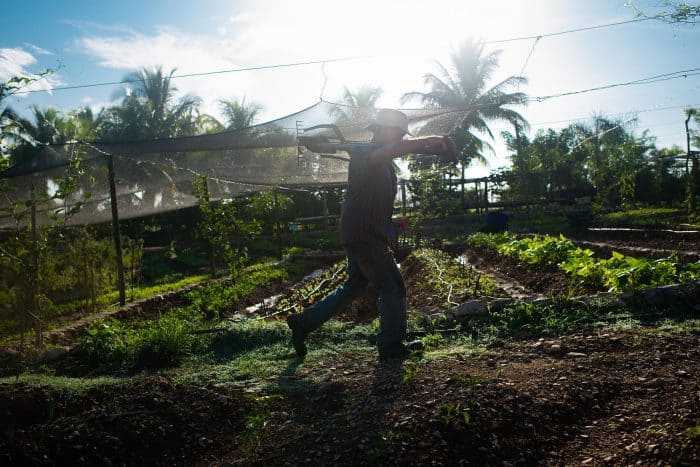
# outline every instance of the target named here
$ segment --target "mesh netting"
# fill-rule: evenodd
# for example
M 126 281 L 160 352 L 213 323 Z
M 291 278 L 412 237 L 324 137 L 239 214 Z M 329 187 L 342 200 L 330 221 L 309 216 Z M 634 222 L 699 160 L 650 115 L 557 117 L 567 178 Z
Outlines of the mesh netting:
M 2 172 L 0 229 L 28 222 L 27 201 L 32 200 L 32 186 L 37 204 L 37 224 L 47 224 L 56 216 L 64 216 L 80 203 L 80 209 L 67 220 L 68 225 L 82 225 L 105 222 L 111 219 L 107 156 L 113 156 L 119 218 L 126 219 L 195 206 L 197 201 L 193 193 L 192 181 L 196 175 L 207 175 L 211 200 L 231 198 L 276 187 L 280 189 L 296 189 L 306 187 L 320 187 L 346 183 L 348 162 L 314 153 L 297 145 L 297 137 L 306 128 L 321 124 L 336 123 L 348 140 L 368 141 L 372 134 L 366 128 L 373 119 L 375 110 L 352 107 L 326 102 L 320 102 L 313 106 L 279 119 L 245 129 L 200 136 L 117 143 L 100 142 L 47 146 L 32 160 Z M 411 132 L 415 135 L 450 133 L 466 117 L 466 110 L 435 109 L 431 110 L 404 110 L 409 118 Z M 58 181 L 66 176 L 67 164 L 73 157 L 80 157 L 83 173 L 78 181 L 78 188 L 66 199 L 48 199 L 56 193 Z

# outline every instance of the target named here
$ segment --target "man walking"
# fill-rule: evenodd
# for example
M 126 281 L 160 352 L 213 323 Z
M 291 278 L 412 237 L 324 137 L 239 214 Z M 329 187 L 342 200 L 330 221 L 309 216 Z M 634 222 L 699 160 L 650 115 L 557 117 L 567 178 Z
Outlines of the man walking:
M 392 160 L 410 153 L 439 154 L 454 159 L 456 151 L 454 143 L 450 137 L 432 137 L 404 140 L 408 133 L 408 118 L 401 112 L 389 109 L 382 109 L 377 113 L 376 118 L 369 128 L 373 133 L 372 142 L 382 145 L 377 149 L 365 149 L 353 151 L 350 155 L 347 195 L 343 205 L 340 223 L 340 237 L 347 256 L 347 281 L 327 297 L 301 312 L 288 316 L 287 323 L 292 332 L 292 343 L 298 356 L 303 357 L 307 352 L 305 341 L 308 334 L 319 327 L 364 293 L 369 282 L 377 288 L 379 294 L 380 330 L 376 340 L 380 358 L 401 357 L 409 352 L 403 341 L 406 335 L 407 315 L 406 287 L 391 250 L 396 245 L 397 237 L 392 221 L 393 207 L 397 191 L 397 179 Z

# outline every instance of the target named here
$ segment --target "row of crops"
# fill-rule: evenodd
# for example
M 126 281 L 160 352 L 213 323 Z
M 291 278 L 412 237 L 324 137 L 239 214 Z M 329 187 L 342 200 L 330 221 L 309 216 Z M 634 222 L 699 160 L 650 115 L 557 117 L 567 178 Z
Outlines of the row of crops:
M 507 232 L 499 234 L 490 234 L 478 233 L 468 238 L 468 243 L 471 247 L 495 251 L 504 256 L 514 258 L 532 265 L 555 266 L 575 280 L 587 285 L 606 288 L 611 291 L 628 291 L 675 283 L 681 283 L 700 278 L 700 262 L 690 263 L 680 262 L 674 253 L 664 258 L 656 259 L 628 256 L 614 251 L 610 258 L 598 258 L 591 249 L 582 248 L 563 236 L 537 236 L 521 238 Z

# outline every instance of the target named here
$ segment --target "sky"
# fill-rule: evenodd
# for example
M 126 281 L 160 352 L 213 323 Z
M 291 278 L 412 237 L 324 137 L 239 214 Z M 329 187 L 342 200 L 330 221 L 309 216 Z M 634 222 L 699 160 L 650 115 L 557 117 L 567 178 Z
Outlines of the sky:
M 261 0 L 177 2 L 161 0 L 82 1 L 78 0 L 48 1 L 23 0 L 4 7 L 0 23 L 0 79 L 56 67 L 58 71 L 32 85 L 33 92 L 14 97 L 9 105 L 23 113 L 32 105 L 57 107 L 66 110 L 88 105 L 96 109 L 110 105 L 123 84 L 68 90 L 49 90 L 55 87 L 119 81 L 138 68 L 163 65 L 166 70 L 177 68 L 176 75 L 249 67 L 353 57 L 347 61 L 291 67 L 175 79 L 179 94 L 190 93 L 202 97 L 204 111 L 220 117 L 217 101 L 223 98 L 243 98 L 262 106 L 261 121 L 277 118 L 313 104 L 322 98 L 340 101 L 345 86 L 354 89 L 364 84 L 383 88 L 379 107 L 400 107 L 399 96 L 408 91 L 426 91 L 422 75 L 436 71 L 435 60 L 449 66 L 451 52 L 468 36 L 488 41 L 531 36 L 634 19 L 636 11 L 623 0 L 355 0 L 348 2 L 321 0 Z M 492 83 L 522 73 L 530 81 L 519 89 L 534 97 L 638 79 L 674 71 L 700 68 L 700 28 L 695 25 L 671 25 L 653 20 L 550 37 L 486 45 L 487 50 L 500 50 L 500 64 Z M 685 145 L 683 106 L 700 106 L 700 75 L 646 85 L 622 87 L 531 103 L 519 110 L 532 123 L 531 137 L 539 128 L 560 128 L 595 114 L 610 115 L 628 121 L 638 135 L 647 128 L 660 146 Z M 495 154 L 489 156 L 489 167 L 470 167 L 470 175 L 480 175 L 508 163 L 507 152 L 499 135 L 501 130 L 511 130 L 505 122 L 493 122 Z M 650 14 L 658 12 L 660 0 L 634 0 L 632 5 Z

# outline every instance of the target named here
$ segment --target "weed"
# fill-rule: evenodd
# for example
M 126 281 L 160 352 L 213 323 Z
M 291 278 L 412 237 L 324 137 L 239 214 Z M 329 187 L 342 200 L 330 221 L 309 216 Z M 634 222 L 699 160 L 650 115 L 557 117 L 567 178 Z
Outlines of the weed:
M 251 413 L 248 414 L 245 419 L 244 430 L 239 436 L 239 441 L 242 446 L 242 450 L 248 455 L 253 454 L 259 446 L 263 435 L 264 430 L 272 416 L 272 412 L 270 405 L 270 401 L 281 399 L 283 395 L 277 394 L 258 396 L 251 394 L 245 396 L 254 403 L 254 407 Z
M 217 357 L 224 358 L 229 358 L 254 349 L 285 342 L 289 339 L 289 329 L 283 321 L 268 322 L 259 320 L 249 320 L 239 323 L 233 323 L 216 335 L 211 344 L 211 349 Z
M 381 431 L 377 433 L 381 441 L 389 443 L 395 441 L 405 439 L 410 435 L 406 432 L 400 431 L 395 431 L 390 430 L 386 431 Z
M 445 403 L 440 406 L 440 411 L 442 419 L 445 425 L 450 425 L 455 420 L 459 417 L 463 420 L 465 424 L 469 423 L 471 419 L 468 409 L 462 407 L 460 402 L 456 404 L 450 403 Z
M 686 436 L 688 440 L 692 441 L 696 440 L 700 440 L 700 425 L 696 425 L 696 426 L 688 428 L 686 431 Z
M 357 403 L 357 395 L 352 391 L 348 389 L 345 389 L 341 394 L 341 398 L 343 402 L 344 407 L 349 408 L 355 406 Z
M 408 363 L 402 366 L 403 374 L 402 379 L 404 383 L 408 383 L 414 379 L 418 374 L 420 372 L 420 368 L 418 364 L 412 363 Z
M 435 333 L 433 334 L 429 334 L 425 336 L 421 339 L 424 345 L 426 350 L 432 350 L 443 344 L 444 344 L 445 340 L 443 336 L 439 334 Z

